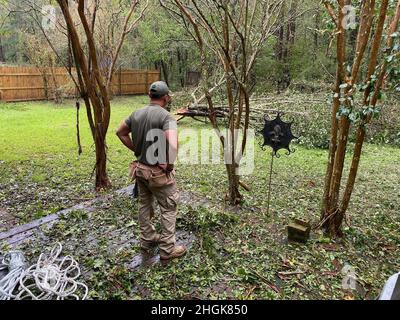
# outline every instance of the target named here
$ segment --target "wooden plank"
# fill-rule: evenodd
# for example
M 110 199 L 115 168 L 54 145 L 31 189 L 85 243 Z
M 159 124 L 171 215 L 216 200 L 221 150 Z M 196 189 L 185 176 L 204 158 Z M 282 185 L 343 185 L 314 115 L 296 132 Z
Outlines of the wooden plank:
M 16 235 L 39 227 L 42 225 L 49 223 L 58 219 L 63 215 L 67 214 L 71 212 L 81 210 L 85 210 L 85 207 L 93 204 L 98 198 L 88 201 L 82 204 L 77 205 L 71 208 L 63 210 L 59 212 L 31 222 L 22 226 L 18 226 L 6 232 L 0 233 L 0 240 L 3 240 L 12 237 Z
M 30 98 L 14 99 L 10 100 L 6 99 L 2 99 L 2 102 L 10 103 L 15 102 L 19 102 L 36 101 L 41 101 L 46 100 L 42 97 L 38 97 L 40 98 Z
M 23 241 L 30 239 L 34 236 L 34 230 L 29 230 L 22 233 L 20 233 L 8 239 L 7 242 L 10 246 L 14 246 Z
M 148 84 L 144 82 L 142 83 L 128 82 L 126 83 L 121 83 L 122 87 L 124 85 L 139 86 L 142 86 Z
M 63 210 L 51 215 L 33 221 L 27 224 L 20 226 L 15 227 L 5 232 L 0 233 L 0 241 L 15 237 L 17 235 L 31 230 L 59 219 L 61 216 L 66 215 L 74 211 L 78 211 L 87 210 L 95 204 L 96 202 L 106 200 L 113 196 L 111 195 L 100 197 L 93 199 Z M 115 194 L 120 195 L 127 195 L 133 191 L 133 185 L 115 192 Z
M 60 215 L 57 213 L 58 214 L 53 214 L 41 219 L 36 220 L 24 225 L 15 227 L 8 231 L 0 233 L 0 240 L 4 240 L 10 238 L 11 238 L 17 235 L 31 230 L 37 228 L 42 225 L 58 219 Z
M 40 73 L 5 73 L 0 73 L 0 77 L 12 77 L 17 76 L 34 77 L 41 77 L 44 75 Z M 58 76 L 64 76 L 68 74 L 66 73 L 56 73 L 53 75 Z
M 0 88 L 2 91 L 15 90 L 43 90 L 46 88 L 44 87 L 8 87 L 6 88 Z

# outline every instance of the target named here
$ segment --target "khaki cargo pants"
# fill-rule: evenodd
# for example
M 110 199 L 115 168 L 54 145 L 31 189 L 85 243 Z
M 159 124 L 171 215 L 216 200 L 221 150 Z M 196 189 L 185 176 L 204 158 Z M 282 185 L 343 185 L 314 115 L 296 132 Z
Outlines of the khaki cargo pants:
M 167 174 L 157 166 L 150 166 L 139 164 L 136 170 L 136 176 L 139 192 L 139 221 L 141 233 L 141 244 L 143 248 L 150 248 L 151 243 L 156 239 L 157 233 L 152 221 L 154 217 L 154 205 L 156 201 L 160 207 L 161 215 L 161 220 L 162 230 L 159 248 L 167 254 L 171 253 L 175 245 L 176 239 L 175 240 L 176 225 L 177 207 L 179 199 L 179 192 L 176 185 L 175 172 Z

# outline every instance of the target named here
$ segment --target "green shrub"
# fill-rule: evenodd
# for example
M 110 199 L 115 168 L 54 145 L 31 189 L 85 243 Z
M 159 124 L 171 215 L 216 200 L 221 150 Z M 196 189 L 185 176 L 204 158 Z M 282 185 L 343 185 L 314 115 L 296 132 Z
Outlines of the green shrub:
M 279 95 L 266 93 L 262 93 L 258 90 L 257 95 L 264 97 L 269 106 L 259 106 L 262 110 L 278 110 L 284 112 L 283 117 L 284 121 L 293 121 L 293 133 L 301 138 L 296 142 L 305 147 L 328 149 L 330 136 L 331 124 L 331 103 L 330 98 L 329 89 L 323 92 L 318 88 L 314 94 L 306 93 L 300 93 L 288 90 L 283 94 Z M 394 94 L 388 96 L 387 100 L 383 102 L 381 115 L 378 119 L 374 119 L 367 129 L 367 142 L 380 144 L 382 143 L 396 146 L 400 146 L 400 110 L 397 96 Z M 260 119 L 254 122 L 253 124 L 257 129 L 262 127 L 262 117 L 260 114 Z M 354 142 L 356 126 L 351 128 L 350 142 Z M 269 112 L 265 112 L 271 117 L 275 116 L 276 112 Z

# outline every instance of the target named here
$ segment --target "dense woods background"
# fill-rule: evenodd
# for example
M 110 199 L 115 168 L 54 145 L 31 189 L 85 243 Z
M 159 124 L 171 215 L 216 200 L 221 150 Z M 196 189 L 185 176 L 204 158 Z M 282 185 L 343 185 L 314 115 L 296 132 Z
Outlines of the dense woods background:
M 283 90 L 292 85 L 303 85 L 310 90 L 314 89 L 314 85 L 299 82 L 331 80 L 335 70 L 334 58 L 329 50 L 332 40 L 329 30 L 329 19 L 322 6 L 315 1 L 306 0 L 302 1 L 288 1 L 281 13 L 280 19 L 290 16 L 295 16 L 281 26 L 273 38 L 264 45 L 262 57 L 257 64 L 256 73 L 258 88 L 264 89 Z M 164 79 L 175 89 L 180 88 L 186 84 L 188 71 L 195 71 L 199 69 L 199 59 L 194 42 L 182 29 L 166 11 L 162 9 L 157 1 L 152 1 L 151 6 L 147 12 L 143 21 L 135 32 L 128 36 L 119 60 L 119 65 L 125 68 L 158 68 L 162 70 Z M 32 55 L 32 47 L 35 41 L 41 40 L 39 27 L 27 8 L 25 0 L 8 1 L 1 0 L 0 5 L 0 63 L 24 65 L 37 63 Z M 49 2 L 48 1 L 34 1 L 36 10 Z M 110 1 L 101 1 L 105 9 Z M 106 30 L 98 30 L 99 36 Z M 60 42 L 59 46 L 66 45 Z M 60 66 L 59 61 L 54 62 Z

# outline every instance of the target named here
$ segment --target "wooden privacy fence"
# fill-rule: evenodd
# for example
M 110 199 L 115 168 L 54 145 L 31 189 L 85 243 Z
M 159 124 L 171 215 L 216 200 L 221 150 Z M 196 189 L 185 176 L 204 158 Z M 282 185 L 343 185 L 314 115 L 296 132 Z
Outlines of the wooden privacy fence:
M 61 92 L 64 97 L 72 97 L 76 94 L 74 84 L 65 68 L 46 68 L 24 67 L 0 67 L 0 100 L 8 102 L 38 100 L 52 99 L 55 91 Z M 112 89 L 114 95 L 146 94 L 151 83 L 160 80 L 160 72 L 157 70 L 117 70 L 113 76 Z

